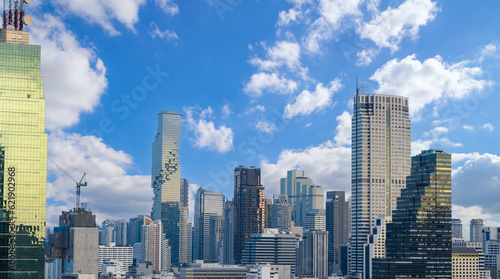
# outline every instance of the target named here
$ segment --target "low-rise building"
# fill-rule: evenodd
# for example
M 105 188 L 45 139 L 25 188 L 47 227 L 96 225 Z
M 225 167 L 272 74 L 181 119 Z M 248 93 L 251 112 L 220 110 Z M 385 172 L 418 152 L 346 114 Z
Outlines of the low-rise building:
M 180 279 L 209 279 L 211 278 L 216 279 L 246 279 L 248 268 L 240 266 L 234 265 L 220 265 L 217 263 L 205 263 L 202 261 L 196 261 L 195 263 L 191 263 L 189 267 L 182 267 L 180 270 Z
M 479 279 L 479 254 L 474 248 L 466 247 L 452 247 L 452 278 L 457 279 Z

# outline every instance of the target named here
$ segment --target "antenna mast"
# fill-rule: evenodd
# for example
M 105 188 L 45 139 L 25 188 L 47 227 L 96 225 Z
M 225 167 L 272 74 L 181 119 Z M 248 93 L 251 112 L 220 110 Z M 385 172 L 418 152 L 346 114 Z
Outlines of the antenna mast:
M 3 23 L 3 29 L 8 29 L 12 30 L 23 31 L 25 25 L 30 25 L 32 22 L 32 17 L 29 15 L 25 15 L 24 4 L 29 4 L 33 1 L 31 0 L 4 0 Z M 7 1 L 8 1 L 8 8 L 7 5 Z

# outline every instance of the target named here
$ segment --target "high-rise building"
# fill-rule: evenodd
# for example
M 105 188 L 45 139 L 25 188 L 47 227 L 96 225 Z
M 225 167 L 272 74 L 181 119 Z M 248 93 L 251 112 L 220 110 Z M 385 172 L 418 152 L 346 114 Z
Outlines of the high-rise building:
M 171 263 L 171 248 L 168 240 L 163 232 L 164 225 L 163 227 L 161 220 L 153 221 L 150 217 L 145 216 L 143 221 L 142 244 L 142 262 L 150 263 L 153 265 L 153 269 L 156 273 L 160 273 L 162 271 L 169 271 Z
M 383 216 L 375 218 L 375 225 L 371 229 L 371 234 L 369 235 L 367 244 L 365 245 L 364 258 L 364 278 L 372 278 L 372 263 L 373 259 L 382 259 L 386 258 L 386 224 L 392 222 L 392 216 Z
M 292 208 L 292 221 L 298 226 L 305 226 L 305 216 L 309 210 L 324 209 L 324 189 L 320 186 L 314 185 L 312 178 L 306 177 L 305 171 L 299 170 L 291 170 L 287 172 L 287 177 L 281 179 L 281 187 L 280 194 L 288 196 L 288 201 Z
M 265 190 L 261 183 L 261 170 L 255 167 L 247 168 L 240 166 L 234 170 L 235 183 L 234 188 L 234 260 L 236 264 L 241 264 L 242 260 L 242 253 L 245 248 L 245 243 L 249 241 L 252 234 L 257 234 L 262 233 L 265 225 Z
M 260 234 L 252 234 L 249 242 L 246 242 L 245 250 L 243 251 L 242 262 L 245 265 L 254 265 L 258 263 L 269 263 L 273 265 L 282 265 L 291 266 L 291 273 L 295 275 L 296 245 L 296 241 L 297 239 L 295 235 L 291 233 L 281 232 L 277 229 L 264 229 L 264 232 Z
M 224 229 L 223 252 L 223 264 L 230 265 L 234 264 L 234 219 L 235 215 L 234 208 L 234 201 L 226 201 L 224 209 L 225 221 Z
M 140 243 L 142 239 L 142 227 L 144 219 L 144 215 L 138 215 L 137 217 L 131 218 L 129 220 L 127 228 L 127 245 L 131 245 L 132 246 L 137 243 Z
M 481 219 L 471 219 L 470 224 L 470 241 L 473 242 L 482 242 L 482 230 L 484 225 L 483 224 L 483 220 Z
M 340 249 L 341 245 L 346 244 L 348 239 L 349 231 L 348 205 L 345 199 L 345 191 L 327 191 L 326 210 L 326 229 L 329 233 L 329 247 L 328 252 L 329 274 L 340 271 Z
M 125 220 L 119 220 L 115 221 L 114 231 L 115 233 L 115 238 L 114 240 L 115 244 L 120 246 L 127 245 L 127 230 L 128 222 Z
M 189 237 L 189 232 L 191 232 L 191 227 L 189 223 L 189 207 L 180 207 L 180 217 L 179 228 L 180 232 L 179 237 L 179 264 L 183 264 L 190 263 L 189 256 L 189 247 L 191 240 Z
M 181 177 L 180 192 L 180 207 L 189 207 L 189 183 L 188 179 L 182 178 Z
M 322 231 L 326 230 L 326 213 L 324 209 L 318 209 L 316 210 L 308 211 L 306 215 L 305 224 L 305 225 L 304 229 L 309 230 L 322 230 Z
M 354 101 L 352 128 L 352 212 L 350 270 L 351 275 L 358 276 L 363 272 L 363 248 L 366 243 L 370 228 L 374 223 L 375 217 L 382 216 L 391 216 L 392 212 L 396 207 L 396 203 L 401 191 L 406 185 L 406 177 L 410 172 L 411 140 L 411 129 L 408 98 L 396 96 L 360 93 L 358 88 Z
M 328 231 L 305 231 L 302 240 L 299 245 L 299 259 L 300 263 L 299 268 L 299 273 L 302 278 L 312 278 L 325 279 L 328 274 Z
M 161 220 L 164 227 L 164 232 L 171 246 L 172 255 L 172 263 L 178 263 L 179 259 L 179 241 L 180 205 L 180 191 L 181 179 L 180 181 L 181 166 L 179 162 L 179 143 L 181 136 L 181 119 L 182 115 L 171 112 L 163 112 L 158 114 L 158 130 L 152 145 L 152 185 L 154 197 L 153 196 L 152 220 Z
M 407 177 L 407 187 L 401 191 L 401 196 L 398 200 L 397 208 L 392 214 L 392 223 L 386 224 L 386 259 L 373 259 L 373 278 L 452 278 L 452 248 L 451 213 L 451 155 L 438 150 L 427 150 L 416 156 L 412 157 L 411 175 Z
M 222 244 L 222 237 L 219 237 L 218 233 L 222 234 L 224 222 L 223 221 L 225 196 L 221 193 L 207 190 L 200 187 L 197 191 L 195 198 L 194 225 L 194 242 L 194 260 L 204 260 L 208 262 L 218 262 L 219 258 L 217 251 L 221 250 Z M 210 218 L 220 217 L 219 222 Z M 217 232 L 212 239 L 211 234 Z M 213 252 L 211 248 L 218 250 Z M 216 227 L 211 227 L 212 225 Z
M 453 238 L 462 238 L 462 221 L 459 219 L 452 219 L 452 232 Z
M 45 260 L 44 256 L 45 234 L 47 161 L 47 135 L 45 131 L 45 103 L 43 91 L 44 82 L 40 74 L 41 46 L 29 45 L 29 33 L 18 27 L 19 20 L 15 19 L 17 23 L 15 27 L 11 25 L 0 30 L 0 108 L 0 171 L 1 203 L 0 226 L 0 274 L 9 278 L 43 278 Z
M 273 200 L 271 199 L 266 199 L 265 202 L 265 228 L 272 228 L 272 212 L 273 214 L 272 208 Z
M 277 228 L 281 232 L 291 232 L 292 223 L 291 220 L 291 206 L 288 202 L 288 199 L 286 195 L 280 195 L 274 194 L 273 197 L 272 211 L 271 218 L 272 218 L 271 223 L 271 228 Z

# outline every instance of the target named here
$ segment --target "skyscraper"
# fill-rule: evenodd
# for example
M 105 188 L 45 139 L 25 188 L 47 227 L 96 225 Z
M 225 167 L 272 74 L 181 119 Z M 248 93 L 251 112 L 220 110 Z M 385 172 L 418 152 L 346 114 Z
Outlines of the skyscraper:
M 234 201 L 226 201 L 224 208 L 225 222 L 224 229 L 223 252 L 223 264 L 230 265 L 234 264 L 234 220 L 235 216 L 234 207 Z
M 328 251 L 329 275 L 334 271 L 340 271 L 340 249 L 341 245 L 346 244 L 348 239 L 349 231 L 348 205 L 345 199 L 345 191 L 327 191 L 326 210 L 326 229 L 329 233 L 329 242 L 328 240 L 329 247 Z
M 247 168 L 240 166 L 234 170 L 235 183 L 234 186 L 234 204 L 235 208 L 234 213 L 234 260 L 236 264 L 242 264 L 242 252 L 245 248 L 245 243 L 249 241 L 252 234 L 257 234 L 262 233 L 265 225 L 265 190 L 261 183 L 261 170 L 255 167 Z
M 451 219 L 451 155 L 438 150 L 427 150 L 412 158 L 411 176 L 407 177 L 407 187 L 401 191 L 401 196 L 398 200 L 397 209 L 393 212 L 392 223 L 386 224 L 386 259 L 381 260 L 373 259 L 373 278 L 452 278 L 452 242 Z
M 481 219 L 471 219 L 470 224 L 470 241 L 473 242 L 482 242 L 482 230 L 484 225 L 483 224 L 483 220 Z
M 181 177 L 180 194 L 180 207 L 189 207 L 189 183 L 188 179 L 182 178 Z
M 462 238 L 462 221 L 459 219 L 452 219 L 452 230 L 453 238 Z
M 304 232 L 303 238 L 299 245 L 299 260 L 300 264 L 299 273 L 302 278 L 312 278 L 325 279 L 328 274 L 328 231 L 313 231 Z
M 179 238 L 179 264 L 183 264 L 190 263 L 189 256 L 189 247 L 191 240 L 189 237 L 191 230 L 191 226 L 189 223 L 189 207 L 180 207 L 180 212 L 179 231 L 180 229 Z
M 162 271 L 169 271 L 171 262 L 171 248 L 168 240 L 163 232 L 164 225 L 163 227 L 161 220 L 154 221 L 145 215 L 143 223 L 142 240 L 142 255 L 143 257 L 142 262 L 148 262 L 152 263 L 154 271 L 158 273 Z
M 397 96 L 361 94 L 359 90 L 354 98 L 354 108 L 352 122 L 352 199 L 351 254 L 350 271 L 351 275 L 358 276 L 363 272 L 363 247 L 367 240 L 370 228 L 374 223 L 375 217 L 382 216 L 390 216 L 396 207 L 396 201 L 406 184 L 406 177 L 410 172 L 411 140 L 411 131 L 409 115 L 409 106 L 407 98 Z
M 179 260 L 179 241 L 180 203 L 180 187 L 181 183 L 180 178 L 181 167 L 179 161 L 179 143 L 181 135 L 181 119 L 182 115 L 171 112 L 163 112 L 158 114 L 158 130 L 152 145 L 152 185 L 154 197 L 153 197 L 152 220 L 161 220 L 164 227 L 164 232 L 171 246 L 172 256 L 172 262 L 176 264 Z
M 224 207 L 225 199 L 222 193 L 207 190 L 200 187 L 197 191 L 195 198 L 194 225 L 194 250 L 194 260 L 202 260 L 210 262 L 218 262 L 218 253 L 212 249 L 220 250 L 219 247 L 222 247 L 222 239 L 218 234 L 211 237 L 211 233 L 218 232 L 222 233 L 223 225 Z M 220 217 L 220 222 L 212 218 L 214 217 Z
M 291 206 L 288 202 L 287 195 L 278 195 L 274 194 L 273 197 L 272 211 L 271 218 L 272 218 L 271 223 L 271 228 L 277 228 L 281 232 L 291 232 Z
M 0 175 L 0 202 L 1 206 L 0 223 L 0 274 L 9 278 L 44 278 L 44 257 L 46 202 L 47 149 L 47 136 L 45 132 L 45 103 L 43 91 L 44 82 L 40 74 L 41 46 L 29 45 L 29 33 L 18 27 L 19 20 L 15 18 L 16 24 L 14 28 L 11 17 L 11 23 L 4 22 L 4 28 L 0 30 Z

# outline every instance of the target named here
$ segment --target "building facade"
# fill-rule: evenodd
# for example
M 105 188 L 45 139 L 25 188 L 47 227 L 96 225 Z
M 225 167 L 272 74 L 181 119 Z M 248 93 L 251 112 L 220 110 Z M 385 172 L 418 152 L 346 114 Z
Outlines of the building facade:
M 348 204 L 345 199 L 345 191 L 327 191 L 326 210 L 326 229 L 329 233 L 328 261 L 329 269 L 329 275 L 340 270 L 340 246 L 347 243 L 349 232 L 350 234 L 349 227 Z
M 272 211 L 271 218 L 272 218 L 271 223 L 271 228 L 276 228 L 280 231 L 285 232 L 291 232 L 292 223 L 291 218 L 291 206 L 288 202 L 288 199 L 286 195 L 279 195 L 275 194 L 273 197 Z
M 179 233 L 180 211 L 180 204 L 181 166 L 179 162 L 179 143 L 181 136 L 181 119 L 182 115 L 171 112 L 163 112 L 158 114 L 158 130 L 152 145 L 152 174 L 153 202 L 152 214 L 151 216 L 153 220 L 161 220 L 164 227 L 164 232 L 171 246 L 173 263 L 178 263 L 179 259 Z
M 189 207 L 189 183 L 188 179 L 182 178 L 181 177 L 180 186 L 180 207 Z
M 163 232 L 163 225 L 161 220 L 154 221 L 150 218 L 145 216 L 144 221 L 142 236 L 142 258 L 141 262 L 151 263 L 155 272 L 159 273 L 163 271 L 169 271 L 171 267 L 171 248 L 168 240 Z
M 416 156 L 412 157 L 411 175 L 407 177 L 407 188 L 401 191 L 401 196 L 398 200 L 397 210 L 393 211 L 392 223 L 386 224 L 386 259 L 373 259 L 373 278 L 452 278 L 452 248 L 451 213 L 451 155 L 438 150 L 427 150 Z
M 328 231 L 305 231 L 302 240 L 299 245 L 299 258 L 300 264 L 299 273 L 302 279 L 303 278 L 313 277 L 311 278 L 325 279 L 328 275 Z
M 366 243 L 368 235 L 376 217 L 381 216 L 391 216 L 392 212 L 396 207 L 396 203 L 401 191 L 406 185 L 406 177 L 410 172 L 411 142 L 411 129 L 408 98 L 396 96 L 360 93 L 358 88 L 354 101 L 352 124 L 352 201 L 351 252 L 350 271 L 351 275 L 359 277 L 363 271 L 363 248 Z
M 226 201 L 224 211 L 225 218 L 223 248 L 223 264 L 230 265 L 234 264 L 234 217 L 235 219 L 234 202 L 232 201 Z
M 463 233 L 462 225 L 462 221 L 459 219 L 452 219 L 452 230 L 453 238 L 463 238 L 462 231 Z
M 47 166 L 47 135 L 45 131 L 45 103 L 43 91 L 44 82 L 40 74 L 41 46 L 29 45 L 29 32 L 2 28 L 0 32 L 0 108 L 0 178 L 1 201 L 0 234 L 0 273 L 13 278 L 44 278 L 44 256 Z
M 473 242 L 482 242 L 482 230 L 484 225 L 483 224 L 483 220 L 481 219 L 471 219 L 470 224 L 470 241 Z
M 127 273 L 130 267 L 133 263 L 133 246 L 117 246 L 113 244 L 109 245 L 100 245 L 98 251 L 98 265 L 99 273 L 106 274 L 107 270 L 103 268 L 104 261 L 111 261 L 115 263 L 120 263 L 115 267 L 117 268 L 116 273 L 123 274 Z
M 452 279 L 479 279 L 479 255 L 474 248 L 464 247 L 452 247 Z
M 242 253 L 245 248 L 245 243 L 249 241 L 252 234 L 259 234 L 263 232 L 265 225 L 265 190 L 261 183 L 261 169 L 252 167 L 248 168 L 239 165 L 234 172 L 235 181 L 234 194 L 234 260 L 235 264 L 242 264 Z

